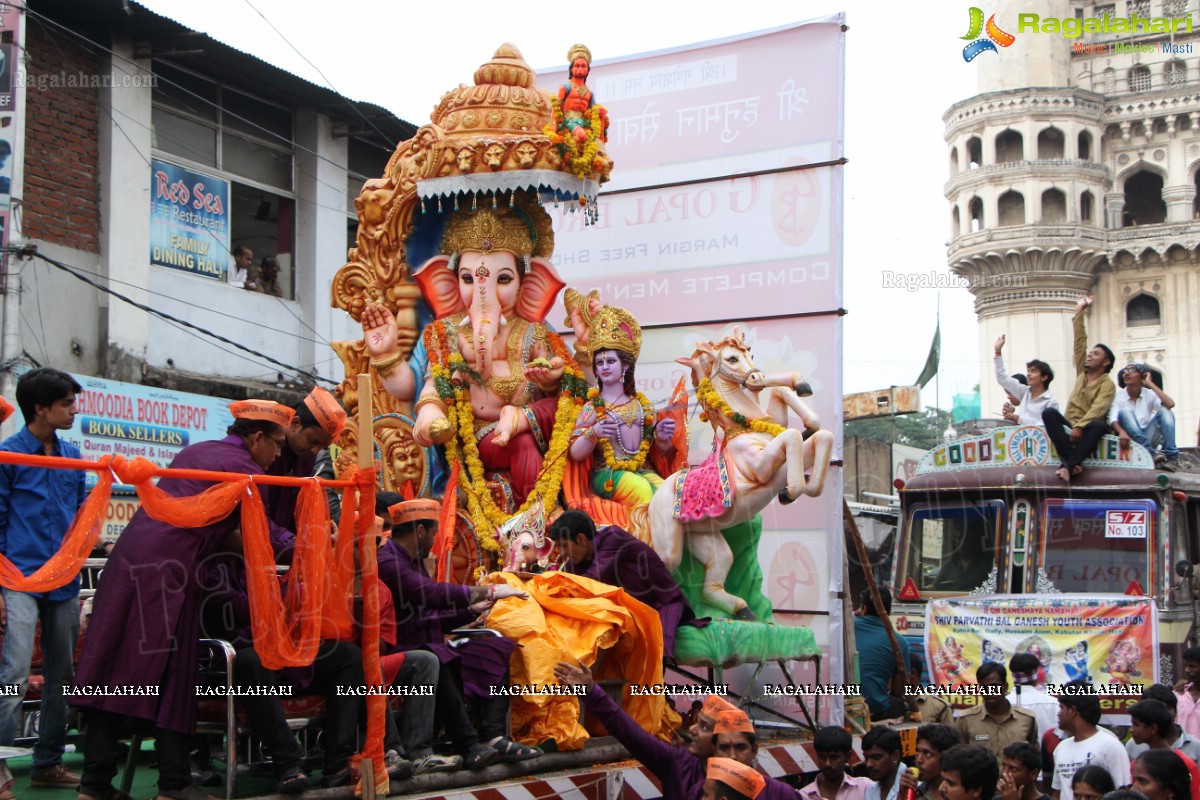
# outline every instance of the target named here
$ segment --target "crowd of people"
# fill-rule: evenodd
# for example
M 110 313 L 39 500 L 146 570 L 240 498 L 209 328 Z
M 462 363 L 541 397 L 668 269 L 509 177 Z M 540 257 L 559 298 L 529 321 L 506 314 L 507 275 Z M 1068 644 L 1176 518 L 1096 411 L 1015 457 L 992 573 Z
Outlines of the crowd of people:
M 1100 342 L 1088 348 L 1085 316 L 1093 298 L 1085 296 L 1078 300 L 1073 321 L 1075 382 L 1064 410 L 1048 390 L 1055 376 L 1049 364 L 1039 359 L 1028 360 L 1025 374 L 1006 374 L 1002 351 L 1007 337 L 999 336 L 994 347 L 996 379 L 1008 395 L 1002 413 L 1005 418 L 1020 425 L 1044 426 L 1062 462 L 1057 477 L 1067 482 L 1083 473 L 1082 462 L 1092 454 L 1103 435 L 1115 432 L 1124 451 L 1135 441 L 1150 451 L 1158 468 L 1172 472 L 1177 468 L 1179 455 L 1175 433 L 1174 400 L 1156 383 L 1153 370 L 1146 363 L 1130 362 L 1119 371 L 1117 386 L 1109 376 L 1116 362 L 1112 349 Z

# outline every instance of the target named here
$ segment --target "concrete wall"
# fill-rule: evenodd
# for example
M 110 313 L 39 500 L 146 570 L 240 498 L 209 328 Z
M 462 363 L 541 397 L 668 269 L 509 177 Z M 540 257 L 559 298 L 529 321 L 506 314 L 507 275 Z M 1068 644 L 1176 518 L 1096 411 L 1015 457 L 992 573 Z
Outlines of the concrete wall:
M 864 498 L 862 491 L 868 491 L 883 494 L 892 494 L 892 446 L 887 443 L 856 437 L 845 437 L 843 447 L 843 494 L 849 500 L 874 504 L 882 504 L 878 499 Z

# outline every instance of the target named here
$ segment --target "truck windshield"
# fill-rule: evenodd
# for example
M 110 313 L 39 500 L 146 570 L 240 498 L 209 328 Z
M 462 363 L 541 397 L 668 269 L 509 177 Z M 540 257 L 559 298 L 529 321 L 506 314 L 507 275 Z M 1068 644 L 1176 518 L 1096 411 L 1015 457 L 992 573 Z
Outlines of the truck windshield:
M 1064 592 L 1124 593 L 1135 580 L 1144 592 L 1154 591 L 1150 583 L 1148 550 L 1156 514 L 1156 503 L 1150 500 L 1064 500 L 1045 500 L 1042 517 L 1041 568 L 1058 589 Z
M 1005 505 L 1000 500 L 975 504 L 949 506 L 915 505 L 910 515 L 906 573 L 901 579 L 912 577 L 920 592 L 966 592 L 981 586 L 996 565 L 996 536 Z

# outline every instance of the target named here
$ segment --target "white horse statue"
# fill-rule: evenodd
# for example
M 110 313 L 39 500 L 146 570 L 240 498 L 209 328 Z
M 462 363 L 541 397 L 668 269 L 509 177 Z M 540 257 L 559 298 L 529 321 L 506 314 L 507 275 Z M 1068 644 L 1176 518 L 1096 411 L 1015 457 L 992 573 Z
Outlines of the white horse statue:
M 705 568 L 703 599 L 737 619 L 755 619 L 745 601 L 725 591 L 724 582 L 733 564 L 732 552 L 721 531 L 753 518 L 776 497 L 788 504 L 802 495 L 818 496 L 823 488 L 834 440 L 831 432 L 819 429 L 819 417 L 799 398 L 813 393 L 799 373 L 764 373 L 755 367 L 740 327 L 735 327 L 733 334 L 718 342 L 700 343 L 691 357 L 676 360 L 691 369 L 702 411 L 719 433 L 711 457 L 700 467 L 684 469 L 668 477 L 649 503 L 648 513 L 653 547 L 672 572 L 679 567 L 685 546 Z M 804 422 L 806 431 L 788 427 L 789 408 Z M 766 412 L 760 405 L 759 394 L 767 394 Z

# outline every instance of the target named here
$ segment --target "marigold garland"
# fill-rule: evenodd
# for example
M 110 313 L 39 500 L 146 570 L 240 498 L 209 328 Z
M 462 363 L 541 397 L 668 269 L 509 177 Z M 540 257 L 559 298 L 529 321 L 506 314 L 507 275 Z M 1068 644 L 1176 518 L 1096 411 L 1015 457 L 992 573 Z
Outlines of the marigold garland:
M 736 424 L 755 432 L 770 434 L 773 438 L 784 432 L 787 428 L 767 418 L 750 419 L 733 409 L 719 394 L 713 386 L 709 378 L 703 378 L 697 389 L 697 397 L 700 403 L 708 410 L 718 412 Z
M 452 464 L 456 459 L 467 468 L 459 471 L 459 486 L 465 494 L 469 513 L 482 546 L 494 552 L 502 551 L 493 533 L 513 516 L 524 513 L 541 497 L 549 504 L 557 499 L 566 465 L 566 453 L 578 406 L 582 404 L 586 388 L 585 380 L 560 338 L 553 334 L 547 337 L 555 355 L 561 358 L 565 366 L 553 429 L 541 473 L 523 505 L 510 516 L 497 506 L 488 486 L 475 435 L 474 416 L 469 394 L 468 368 L 461 354 L 454 349 L 443 364 L 441 356 L 442 348 L 450 349 L 452 344 L 443 321 L 437 321 L 431 326 L 431 340 L 425 343 L 430 357 L 430 372 L 439 395 L 449 408 L 447 418 L 458 436 L 447 445 L 446 454 Z
M 567 127 L 561 101 L 556 97 L 552 97 L 553 121 L 544 127 L 543 132 L 559 149 L 560 153 L 565 157 L 572 173 L 581 180 L 604 167 L 597 159 L 601 142 L 606 140 L 608 124 L 606 107 L 599 105 L 594 105 L 581 113 L 588 133 L 582 146 L 575 138 L 572 130 Z
M 654 425 L 654 412 L 652 404 L 643 393 L 638 392 L 635 398 L 642 408 L 643 414 L 643 427 L 639 448 L 632 459 L 616 460 L 613 444 L 608 438 L 602 439 L 599 443 L 607 465 L 610 470 L 640 471 L 644 465 L 652 444 Z M 592 404 L 598 420 L 606 418 L 609 414 L 605 400 L 595 387 L 588 391 L 588 399 Z

